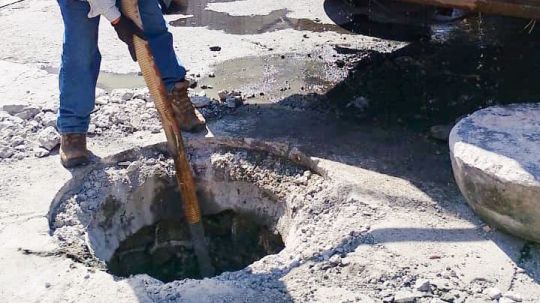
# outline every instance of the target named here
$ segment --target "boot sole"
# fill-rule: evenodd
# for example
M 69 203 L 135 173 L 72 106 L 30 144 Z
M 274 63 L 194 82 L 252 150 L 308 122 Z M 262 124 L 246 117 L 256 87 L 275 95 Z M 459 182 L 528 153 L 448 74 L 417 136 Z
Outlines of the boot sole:
M 61 164 L 66 168 L 73 168 L 75 167 L 87 165 L 89 162 L 89 158 L 87 157 L 80 157 L 76 158 L 66 160 L 62 159 L 61 160 Z

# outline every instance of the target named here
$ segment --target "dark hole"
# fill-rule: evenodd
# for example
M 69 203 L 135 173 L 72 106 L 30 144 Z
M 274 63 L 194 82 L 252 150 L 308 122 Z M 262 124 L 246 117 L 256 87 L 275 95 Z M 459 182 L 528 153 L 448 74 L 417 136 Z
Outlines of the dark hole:
M 108 264 L 109 271 L 114 275 L 126 277 L 137 274 L 147 274 L 164 282 L 190 278 L 196 279 L 200 278 L 198 264 L 192 249 L 187 224 L 181 220 L 163 220 L 153 225 L 144 227 L 121 243 Z M 256 219 L 230 211 L 226 211 L 218 214 L 202 217 L 209 246 L 209 254 L 217 274 L 240 270 L 267 255 L 277 253 L 285 247 L 280 235 L 272 232 L 266 227 L 257 223 Z

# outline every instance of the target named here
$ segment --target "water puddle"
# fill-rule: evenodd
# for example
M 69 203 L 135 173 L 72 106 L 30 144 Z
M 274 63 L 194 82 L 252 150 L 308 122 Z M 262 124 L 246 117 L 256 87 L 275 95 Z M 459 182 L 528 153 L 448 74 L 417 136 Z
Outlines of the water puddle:
M 276 10 L 264 15 L 234 16 L 224 12 L 219 12 L 206 9 L 209 3 L 226 1 L 190 0 L 182 14 L 185 16 L 170 22 L 170 25 L 180 27 L 205 27 L 212 30 L 220 30 L 230 34 L 246 35 L 251 34 L 258 34 L 287 29 L 315 32 L 333 32 L 341 34 L 360 34 L 395 40 L 406 41 L 413 40 L 430 35 L 430 28 L 423 26 L 421 20 L 427 20 L 428 11 L 415 12 L 414 18 L 409 14 L 407 18 L 400 18 L 400 24 L 389 22 L 374 22 L 378 17 L 372 12 L 368 6 L 353 5 L 347 4 L 347 0 L 328 0 L 324 2 L 324 9 L 327 15 L 334 23 L 329 24 L 323 23 L 318 19 L 300 19 L 288 17 L 289 10 L 285 9 Z
M 138 88 L 147 86 L 144 79 L 140 73 L 132 73 L 122 74 L 107 72 L 100 72 L 98 78 L 97 83 L 97 87 L 101 88 L 109 92 L 114 89 L 131 89 Z M 54 67 L 48 66 L 41 68 L 51 74 L 59 75 L 59 69 Z
M 472 16 L 450 23 L 431 22 L 433 11 L 414 11 L 401 19 L 394 14 L 389 17 L 399 19 L 397 23 L 387 22 L 388 15 L 380 16 L 369 6 L 362 6 L 362 0 L 353 5 L 347 4 L 347 0 L 325 0 L 324 5 L 325 12 L 336 24 L 324 24 L 315 20 L 294 19 L 287 17 L 288 10 L 276 10 L 267 15 L 235 16 L 206 9 L 209 0 L 191 0 L 184 14 L 188 16 L 171 22 L 172 26 L 204 27 L 236 34 L 254 34 L 290 28 L 317 32 L 330 31 L 341 33 L 353 33 L 414 42 L 400 51 L 384 56 L 377 62 L 362 62 L 350 71 L 345 68 L 336 67 L 336 62 L 325 62 L 320 54 L 315 53 L 305 56 L 287 54 L 283 56 L 271 55 L 233 59 L 214 66 L 214 75 L 197 78 L 199 84 L 196 93 L 203 91 L 208 97 L 217 98 L 220 90 L 240 90 L 246 95 L 255 97 L 248 101 L 254 103 L 275 102 L 296 95 L 317 95 L 330 102 L 341 115 L 357 118 L 371 117 L 377 120 L 423 128 L 436 124 L 452 123 L 461 116 L 490 105 L 523 102 L 539 101 L 540 88 L 537 84 L 540 67 L 540 30 L 533 30 L 530 34 L 527 29 L 528 20 L 488 16 Z M 124 75 L 101 73 L 97 84 L 104 89 L 141 87 L 145 85 L 142 77 L 137 74 Z M 357 55 L 358 50 L 343 48 L 348 55 Z
M 131 89 L 138 88 L 147 86 L 144 79 L 139 73 L 117 74 L 116 73 L 100 72 L 97 83 L 97 86 L 108 91 L 121 88 L 126 89 Z
M 250 103 L 264 103 L 283 99 L 291 95 L 296 94 L 324 93 L 336 83 L 346 77 L 347 70 L 336 66 L 333 62 L 324 62 L 315 54 L 307 56 L 292 54 L 285 55 L 273 55 L 258 57 L 248 57 L 226 61 L 214 67 L 214 77 L 204 77 L 200 79 L 198 91 L 204 90 L 207 96 L 218 99 L 217 93 L 221 90 L 240 90 L 243 94 L 255 97 L 249 100 Z
M 307 55 L 290 54 L 282 55 L 269 55 L 257 57 L 247 57 L 225 61 L 213 67 L 214 72 L 212 78 L 207 75 L 201 78 L 190 74 L 198 83 L 195 93 L 204 92 L 209 98 L 219 99 L 218 92 L 222 90 L 239 90 L 245 95 L 251 97 L 249 103 L 265 103 L 283 99 L 293 94 L 325 93 L 336 83 L 344 79 L 347 73 L 346 69 L 337 67 L 334 62 L 326 62 L 319 58 L 320 54 L 314 53 Z M 119 74 L 100 71 L 97 86 L 109 92 L 114 89 L 132 89 L 146 86 L 144 79 L 139 73 Z M 46 71 L 53 74 L 58 74 L 58 69 L 51 67 L 44 67 Z
M 183 17 L 170 22 L 170 25 L 180 27 L 205 27 L 212 30 L 221 30 L 227 33 L 240 35 L 257 34 L 287 29 L 303 30 L 314 32 L 319 32 L 332 31 L 347 34 L 348 30 L 334 24 L 326 24 L 322 23 L 317 20 L 305 19 L 298 19 L 286 17 L 289 11 L 285 9 L 276 10 L 266 15 L 233 16 L 227 13 L 214 11 L 206 9 L 208 3 L 219 2 L 225 2 L 227 1 L 189 0 L 187 7 L 182 13 Z

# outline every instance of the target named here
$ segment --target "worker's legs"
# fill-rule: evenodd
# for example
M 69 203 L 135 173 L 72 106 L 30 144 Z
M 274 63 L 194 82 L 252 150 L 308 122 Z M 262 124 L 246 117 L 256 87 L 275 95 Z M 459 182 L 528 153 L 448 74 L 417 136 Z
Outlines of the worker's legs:
M 58 0 L 65 26 L 62 58 L 59 76 L 60 98 L 60 105 L 57 126 L 61 134 L 74 133 L 86 133 L 90 120 L 90 115 L 94 108 L 95 102 L 95 90 L 101 59 L 97 44 L 98 36 L 99 17 L 88 19 L 88 14 L 90 7 L 87 2 L 75 0 Z
M 168 30 L 158 0 L 139 0 L 139 9 L 143 25 L 144 33 L 148 41 L 157 66 L 161 74 L 163 80 L 168 91 L 171 91 L 176 83 L 184 80 L 186 74 L 186 70 L 177 58 L 173 46 L 173 36 Z

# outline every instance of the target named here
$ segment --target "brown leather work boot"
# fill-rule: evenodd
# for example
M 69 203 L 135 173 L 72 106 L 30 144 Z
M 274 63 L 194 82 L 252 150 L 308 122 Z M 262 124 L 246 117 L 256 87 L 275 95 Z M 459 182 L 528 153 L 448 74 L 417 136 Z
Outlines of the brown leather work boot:
M 66 168 L 72 168 L 81 165 L 86 165 L 89 161 L 90 152 L 87 150 L 86 141 L 86 134 L 75 134 L 64 134 L 61 136 L 60 157 L 62 165 Z
M 189 81 L 185 80 L 184 81 L 176 83 L 170 95 L 173 110 L 180 127 L 184 131 L 191 132 L 195 132 L 203 130 L 205 128 L 206 122 L 205 118 L 202 115 L 194 106 L 189 98 L 188 93 Z

